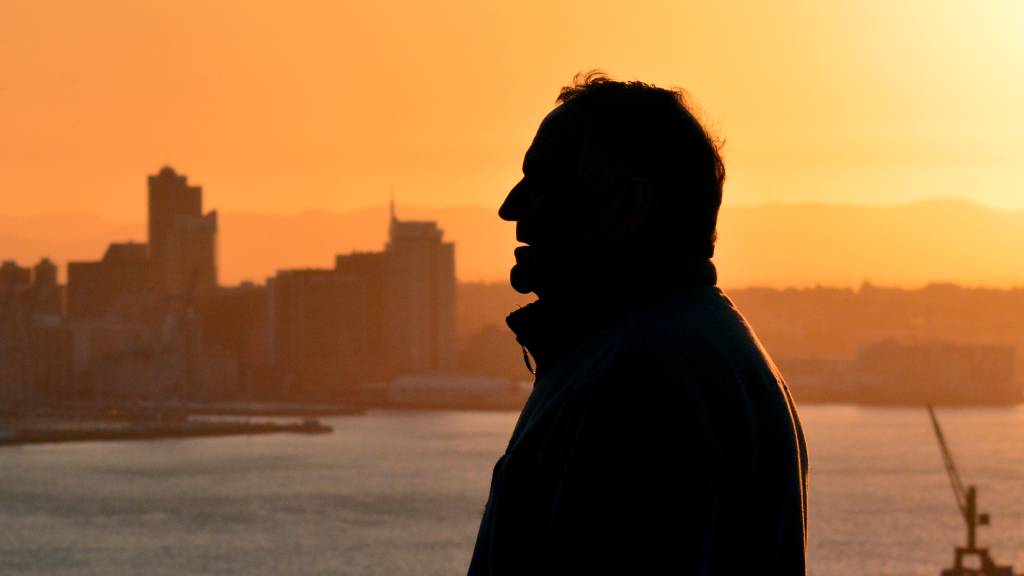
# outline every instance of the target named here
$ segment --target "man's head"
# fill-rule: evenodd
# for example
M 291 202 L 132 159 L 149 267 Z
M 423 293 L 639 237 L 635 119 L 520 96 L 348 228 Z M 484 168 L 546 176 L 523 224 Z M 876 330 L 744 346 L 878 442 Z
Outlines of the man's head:
M 512 287 L 523 293 L 534 292 L 541 297 L 571 296 L 606 281 L 645 281 L 648 272 L 694 260 L 706 260 L 713 255 L 717 214 L 721 201 L 724 170 L 716 141 L 689 110 L 684 93 L 637 82 L 617 82 L 592 72 L 561 90 L 556 108 L 544 119 L 524 159 L 522 180 L 511 190 L 498 212 L 503 219 L 517 222 L 517 240 L 527 245 L 516 248 L 516 264 L 511 273 Z

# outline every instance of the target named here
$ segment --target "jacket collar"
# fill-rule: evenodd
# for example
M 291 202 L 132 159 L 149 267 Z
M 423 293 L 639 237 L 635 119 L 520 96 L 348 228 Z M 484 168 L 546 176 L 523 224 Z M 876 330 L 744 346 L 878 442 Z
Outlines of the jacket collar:
M 642 281 L 636 278 L 627 278 L 570 300 L 554 301 L 539 299 L 509 314 L 505 321 L 516 336 L 517 340 L 534 359 L 536 366 L 535 374 L 538 378 L 560 358 L 587 339 L 625 316 L 632 311 L 658 303 L 686 288 L 696 286 L 714 286 L 717 281 L 716 268 L 709 259 L 674 263 L 659 270 Z

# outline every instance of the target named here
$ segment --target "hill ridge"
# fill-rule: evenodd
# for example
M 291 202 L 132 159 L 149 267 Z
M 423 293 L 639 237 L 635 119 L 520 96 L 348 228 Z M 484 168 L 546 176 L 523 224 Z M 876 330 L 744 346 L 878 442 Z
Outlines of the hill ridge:
M 957 198 L 931 198 L 907 203 L 883 205 L 824 203 L 768 203 L 756 205 L 725 205 L 721 210 L 716 258 L 723 286 L 806 286 L 815 285 L 856 286 L 866 281 L 888 285 L 919 286 L 935 281 L 1002 287 L 1024 284 L 1024 269 L 1016 264 L 1024 260 L 1024 210 L 1004 210 Z M 382 249 L 387 235 L 388 206 L 380 205 L 345 211 L 314 209 L 282 214 L 247 211 L 219 211 L 221 281 L 230 285 L 246 279 L 260 282 L 277 269 L 288 267 L 331 267 L 336 253 Z M 144 220 L 128 221 L 88 213 L 58 212 L 21 216 L 0 216 L 0 259 L 14 259 L 25 265 L 47 256 L 62 265 L 68 260 L 99 259 L 109 241 L 145 240 Z M 458 274 L 462 281 L 504 281 L 513 260 L 514 225 L 500 220 L 495 209 L 473 205 L 431 206 L 398 205 L 400 219 L 437 219 L 447 238 L 456 242 Z

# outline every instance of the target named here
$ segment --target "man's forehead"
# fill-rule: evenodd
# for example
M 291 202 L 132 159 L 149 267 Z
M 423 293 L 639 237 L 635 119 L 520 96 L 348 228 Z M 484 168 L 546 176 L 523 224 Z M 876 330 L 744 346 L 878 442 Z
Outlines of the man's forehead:
M 560 163 L 567 163 L 567 168 L 571 166 L 573 157 L 569 135 L 567 115 L 564 104 L 557 107 L 545 116 L 540 125 L 530 147 L 527 151 L 524 160 L 524 172 L 529 167 L 538 167 L 542 165 L 549 168 Z
M 567 120 L 566 106 L 563 104 L 556 107 L 547 114 L 542 121 L 538 129 L 538 135 L 542 134 L 549 135 L 563 128 Z

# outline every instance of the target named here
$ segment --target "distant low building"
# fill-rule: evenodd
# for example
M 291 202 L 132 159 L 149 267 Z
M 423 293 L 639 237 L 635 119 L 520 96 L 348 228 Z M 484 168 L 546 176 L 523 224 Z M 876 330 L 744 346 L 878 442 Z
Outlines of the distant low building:
M 126 318 L 139 318 L 159 300 L 151 262 L 148 257 L 146 244 L 131 242 L 110 244 L 102 260 L 89 262 L 81 261 L 68 263 L 67 307 L 68 317 L 73 320 L 104 318 L 110 316 Z
M 0 407 L 15 408 L 29 408 L 40 400 L 62 394 L 68 381 L 70 361 L 70 342 L 62 323 L 63 287 L 58 284 L 57 268 L 49 259 L 44 258 L 32 268 L 20 266 L 11 260 L 0 265 Z
M 58 281 L 58 270 L 56 265 L 47 258 L 42 258 L 33 268 L 33 289 L 32 310 L 34 314 L 42 314 L 54 316 L 60 316 L 63 312 L 63 290 Z
M 892 341 L 883 341 L 861 349 L 853 364 L 853 376 L 858 395 L 867 403 L 894 404 L 979 405 L 1016 403 L 1022 400 L 1021 386 L 1014 379 L 1015 350 L 1012 346 L 992 345 L 969 345 L 938 342 L 905 344 Z
M 13 290 L 23 289 L 28 288 L 31 284 L 31 268 L 19 266 L 14 260 L 8 260 L 0 263 L 0 286 L 6 292 Z
M 197 312 L 201 321 L 204 353 L 210 364 L 212 372 L 206 392 L 207 398 L 227 400 L 247 400 L 274 399 L 277 394 L 269 372 L 270 366 L 268 356 L 268 309 L 267 290 L 265 286 L 251 283 L 244 283 L 237 286 L 220 287 L 214 292 L 199 297 L 197 301 Z
M 139 322 L 109 318 L 97 318 L 73 322 L 70 327 L 73 345 L 73 371 L 74 385 L 82 397 L 100 400 L 145 400 L 155 397 L 167 388 L 165 379 L 174 379 L 156 363 L 157 334 L 147 325 Z
M 0 410 L 11 407 L 20 402 L 26 385 L 27 375 L 28 321 L 22 310 L 23 296 L 31 285 L 31 269 L 21 267 L 12 261 L 5 261 L 0 266 Z
M 518 382 L 506 379 L 469 376 L 458 376 L 434 374 L 420 374 L 399 377 L 387 387 L 386 406 L 423 409 L 430 408 L 467 409 L 520 409 L 528 397 L 532 387 L 528 383 Z
M 31 406 L 36 406 L 52 401 L 58 401 L 80 396 L 82 391 L 73 387 L 73 348 L 72 333 L 59 315 L 54 314 L 36 315 L 31 328 L 30 339 L 29 364 L 31 368 L 31 380 L 27 395 L 23 400 Z
M 285 398 L 308 400 L 344 400 L 351 396 L 353 388 L 366 381 L 369 368 L 368 362 L 367 285 L 363 279 L 338 273 L 331 269 L 280 270 L 267 284 L 269 343 L 270 361 L 278 373 L 280 395 Z
M 356 252 L 336 256 L 335 272 L 342 276 L 355 279 L 365 285 L 365 300 L 363 304 L 366 315 L 366 347 L 367 381 L 376 382 L 387 380 L 393 373 L 394 367 L 389 356 L 390 345 L 388 316 L 390 312 L 387 289 L 386 268 L 386 254 L 382 252 Z
M 851 376 L 853 361 L 849 358 L 819 357 L 779 357 L 776 363 L 795 398 L 804 403 L 855 402 L 858 393 L 852 389 Z

